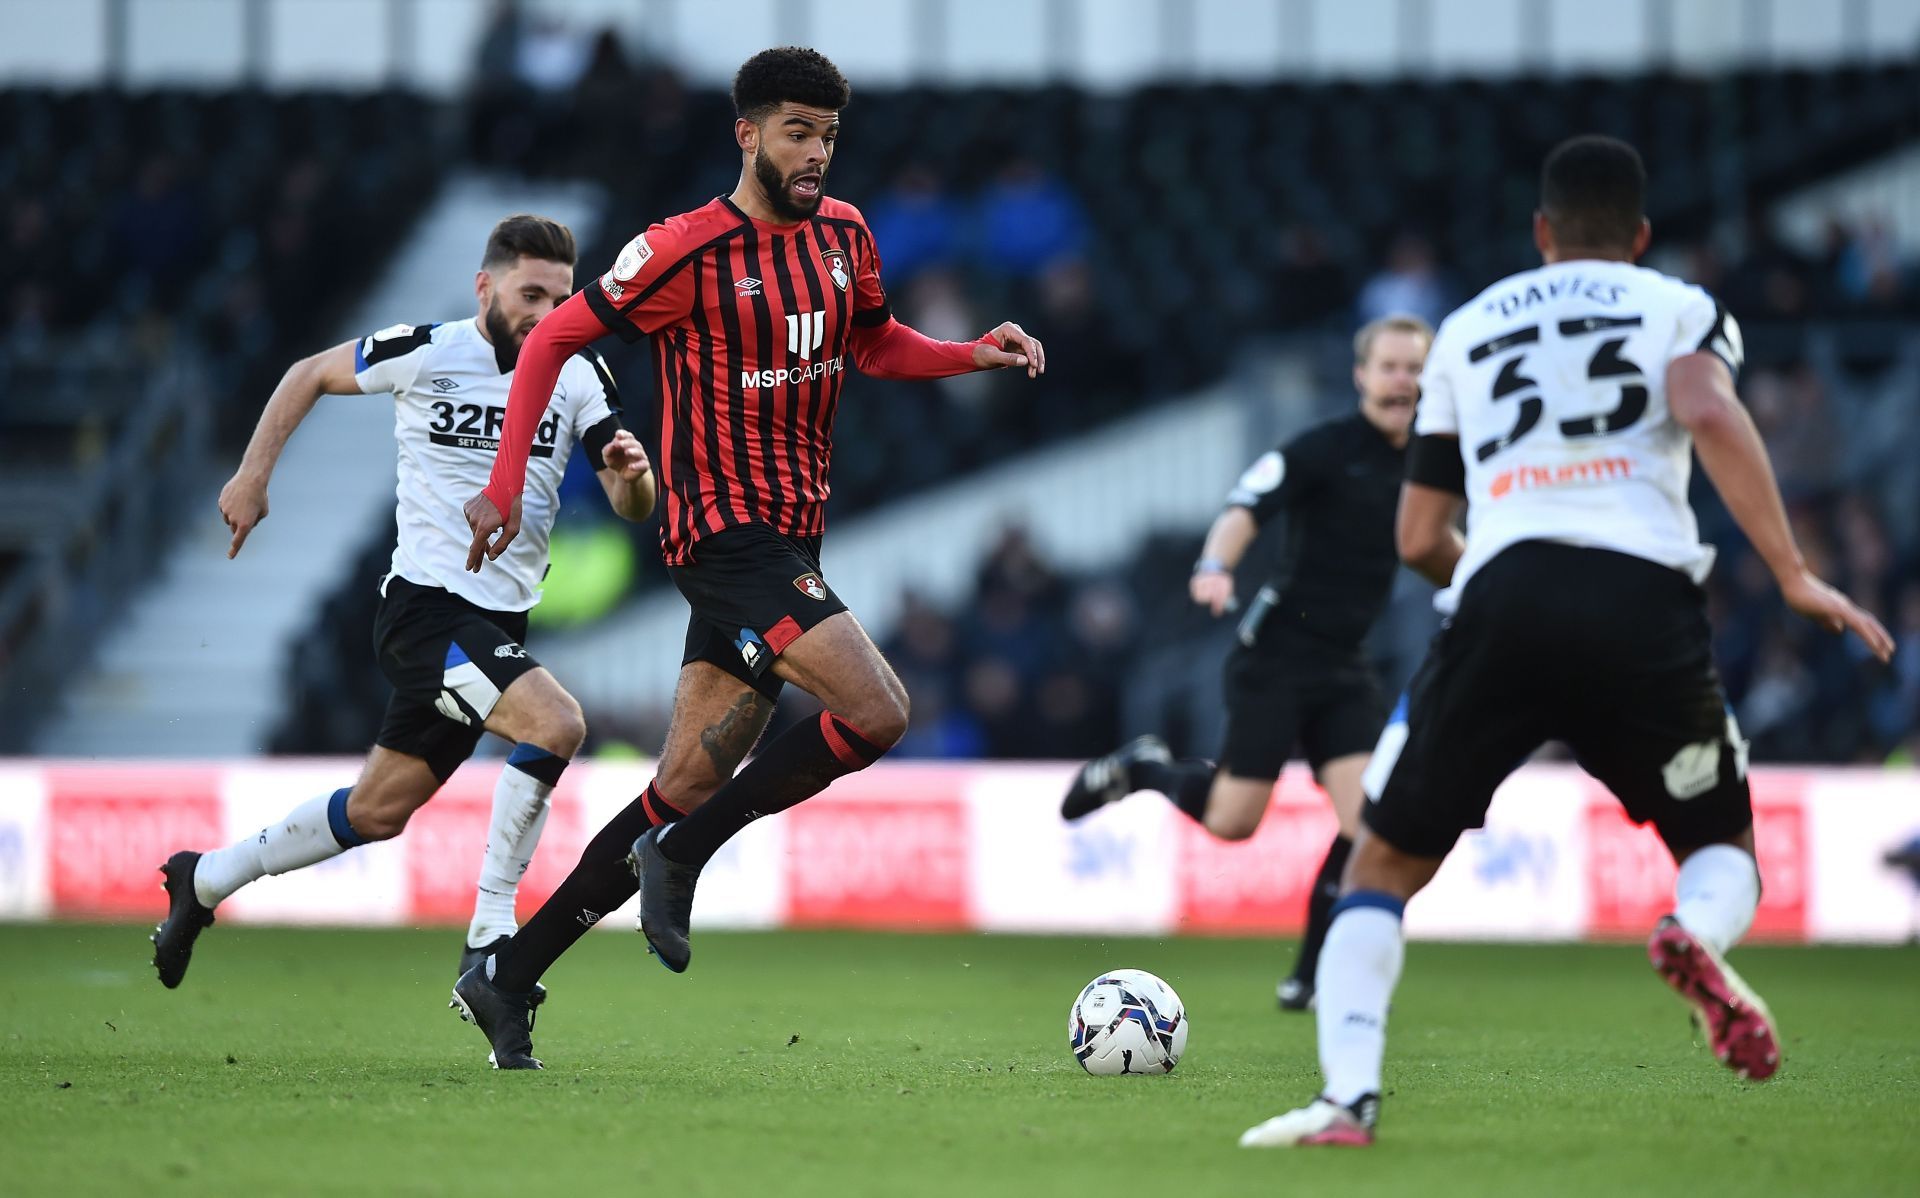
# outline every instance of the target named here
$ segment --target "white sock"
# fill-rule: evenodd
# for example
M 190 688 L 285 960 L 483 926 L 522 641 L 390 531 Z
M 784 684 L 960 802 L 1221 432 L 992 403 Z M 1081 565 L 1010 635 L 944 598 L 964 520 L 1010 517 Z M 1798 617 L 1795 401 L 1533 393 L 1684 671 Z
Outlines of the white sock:
M 549 800 L 554 788 L 510 764 L 502 770 L 494 792 L 486 848 L 478 880 L 475 907 L 467 938 L 469 947 L 484 947 L 501 936 L 512 936 L 518 929 L 515 905 L 518 885 L 528 868 L 549 812 Z
M 1316 974 L 1316 1018 L 1325 1097 L 1348 1106 L 1367 1093 L 1380 1093 L 1388 1006 L 1405 957 L 1400 903 L 1386 895 L 1359 891 L 1340 900 L 1327 934 Z
M 1722 954 L 1730 950 L 1750 928 L 1761 892 L 1756 859 L 1742 849 L 1728 844 L 1712 844 L 1696 851 L 1680 865 L 1675 885 L 1675 917 L 1690 933 Z
M 280 821 L 261 830 L 257 835 L 202 855 L 196 867 L 193 882 L 198 901 L 211 908 L 245 885 L 269 874 L 283 874 L 338 855 L 352 844 L 343 844 L 334 831 L 335 820 L 344 825 L 345 789 L 304 802 Z M 365 842 L 354 836 L 354 844 Z

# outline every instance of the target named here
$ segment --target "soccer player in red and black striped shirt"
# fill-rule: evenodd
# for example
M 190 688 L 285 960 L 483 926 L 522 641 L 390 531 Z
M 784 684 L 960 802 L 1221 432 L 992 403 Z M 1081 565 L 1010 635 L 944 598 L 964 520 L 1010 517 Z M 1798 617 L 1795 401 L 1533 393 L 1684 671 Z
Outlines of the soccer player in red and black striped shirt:
M 823 193 L 850 88 L 833 63 L 812 50 L 789 47 L 758 53 L 739 70 L 733 89 L 742 172 L 734 193 L 654 226 L 628 243 L 608 272 L 541 322 L 523 349 L 489 486 L 465 505 L 474 533 L 468 568 L 500 553 L 515 535 L 528 448 L 552 389 L 552 373 L 572 352 L 610 331 L 628 340 L 655 336 L 661 420 L 662 549 L 672 578 L 693 607 L 674 713 L 656 778 L 635 802 L 596 836 L 572 875 L 480 977 L 469 974 L 457 995 L 493 1038 L 498 1061 L 530 1062 L 516 1000 L 588 925 L 641 890 L 641 929 L 669 969 L 684 971 L 694 880 L 720 845 L 754 818 L 793 806 L 883 755 L 905 733 L 906 691 L 871 640 L 821 576 L 819 559 L 835 411 L 848 362 L 872 377 L 928 379 L 1005 366 L 1043 372 L 1042 344 L 1010 322 L 967 344 L 931 340 L 893 319 L 881 281 L 879 255 L 860 211 Z M 819 699 L 827 710 L 774 739 L 735 777 L 734 772 L 765 728 L 780 688 L 789 681 Z

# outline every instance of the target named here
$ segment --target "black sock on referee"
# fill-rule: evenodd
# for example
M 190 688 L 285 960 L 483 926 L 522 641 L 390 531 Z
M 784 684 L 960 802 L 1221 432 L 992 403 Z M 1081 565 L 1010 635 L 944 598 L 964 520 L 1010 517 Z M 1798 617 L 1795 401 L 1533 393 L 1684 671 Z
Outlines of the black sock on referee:
M 666 801 L 652 782 L 643 793 L 606 824 L 584 850 L 578 863 L 559 887 L 493 959 L 492 982 L 501 989 L 513 993 L 527 993 L 553 963 L 604 916 L 618 908 L 637 892 L 637 881 L 626 860 L 633 843 L 646 829 L 682 815 Z
M 775 738 L 701 806 L 670 829 L 659 841 L 659 850 L 667 859 L 685 865 L 704 866 L 725 842 L 757 818 L 786 810 L 822 791 L 834 780 L 872 764 L 891 746 L 875 745 L 831 712 L 822 712 L 818 720 L 803 720 Z
M 1183 758 L 1168 762 L 1144 761 L 1133 764 L 1130 770 L 1130 780 L 1136 788 L 1158 791 L 1190 818 L 1204 825 L 1209 796 L 1218 767 L 1214 762 L 1195 758 Z
M 1299 955 L 1295 963 L 1292 976 L 1310 987 L 1314 985 L 1318 959 L 1332 921 L 1332 913 L 1340 893 L 1342 876 L 1354 842 L 1344 835 L 1337 833 L 1316 876 L 1309 898 L 1307 920 Z

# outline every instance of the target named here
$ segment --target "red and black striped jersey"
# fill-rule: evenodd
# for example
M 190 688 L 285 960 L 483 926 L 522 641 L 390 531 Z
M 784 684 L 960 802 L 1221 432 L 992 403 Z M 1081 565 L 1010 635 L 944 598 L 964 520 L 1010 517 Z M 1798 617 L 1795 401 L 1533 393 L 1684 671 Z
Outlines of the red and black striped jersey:
M 501 446 L 487 494 L 503 514 L 524 483 L 524 457 L 513 456 L 539 416 L 519 411 L 545 401 L 534 392 L 547 366 L 609 330 L 629 341 L 654 335 L 660 422 L 661 544 L 668 564 L 686 564 L 700 538 L 731 526 L 759 522 L 792 536 L 819 536 L 824 530 L 834 416 L 849 363 L 874 377 L 935 378 L 974 370 L 973 351 L 977 343 L 933 342 L 892 319 L 880 277 L 880 259 L 863 217 L 853 206 L 825 197 L 813 217 L 795 225 L 778 225 L 752 218 L 724 196 L 693 211 L 654 225 L 625 245 L 612 268 L 540 322 L 522 349 Z
M 654 333 L 661 431 L 662 544 L 670 562 L 682 561 L 693 542 L 726 526 L 761 521 L 790 536 L 822 535 L 834 416 L 844 380 L 850 335 L 856 326 L 878 327 L 890 317 L 872 237 L 857 209 L 827 197 L 812 220 L 782 227 L 753 219 L 724 197 L 653 227 L 629 241 L 610 270 L 583 292 L 606 328 L 629 341 Z

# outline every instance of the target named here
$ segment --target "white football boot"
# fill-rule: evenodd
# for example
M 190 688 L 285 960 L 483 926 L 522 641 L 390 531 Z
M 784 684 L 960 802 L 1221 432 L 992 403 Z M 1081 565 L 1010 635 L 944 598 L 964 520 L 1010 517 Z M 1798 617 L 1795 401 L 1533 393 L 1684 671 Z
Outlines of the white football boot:
M 1258 1148 L 1325 1145 L 1359 1147 L 1373 1144 L 1380 1100 L 1378 1094 L 1366 1094 L 1349 1106 L 1340 1105 L 1324 1097 L 1317 1098 L 1307 1106 L 1270 1119 L 1248 1130 L 1240 1138 L 1239 1143 L 1242 1148 Z

